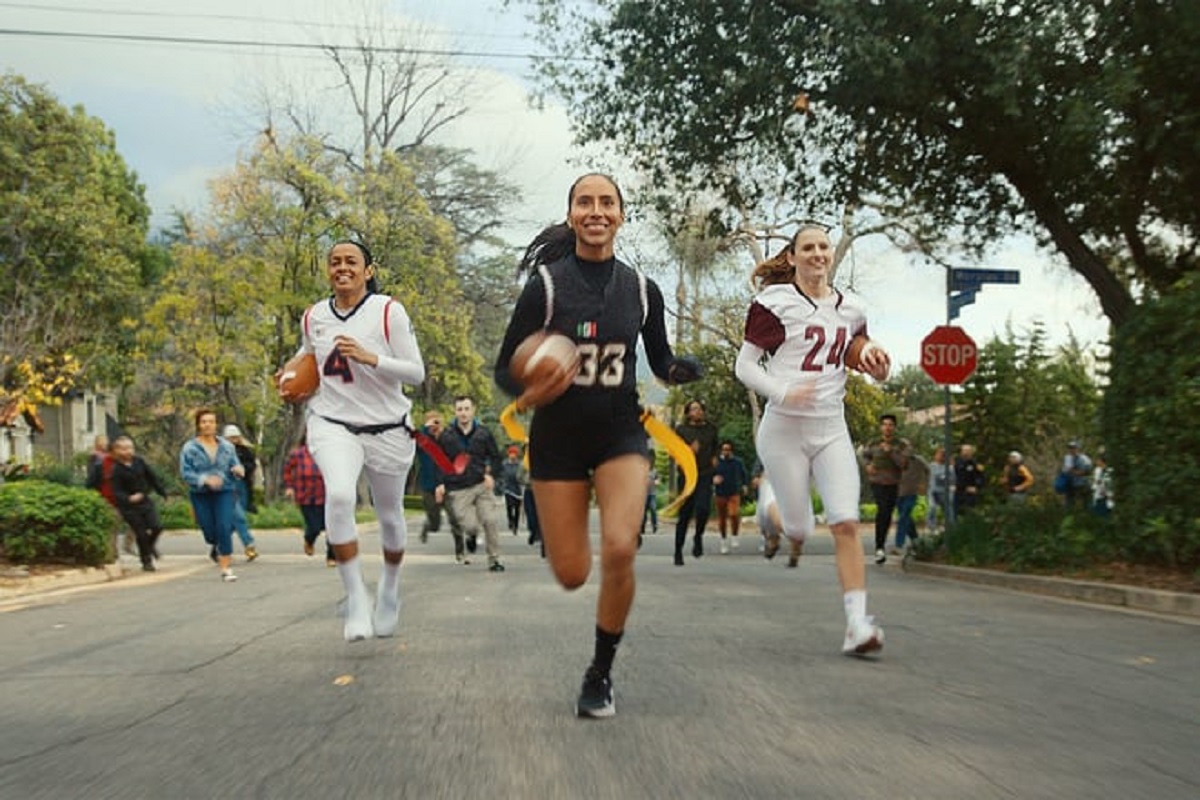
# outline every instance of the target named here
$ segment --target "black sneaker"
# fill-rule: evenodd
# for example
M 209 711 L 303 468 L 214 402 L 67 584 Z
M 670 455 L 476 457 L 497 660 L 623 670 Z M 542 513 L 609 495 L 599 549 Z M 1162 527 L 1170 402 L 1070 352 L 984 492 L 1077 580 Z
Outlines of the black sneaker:
M 466 539 L 466 549 L 470 554 L 475 554 L 477 550 L 477 538 L 474 536 L 468 536 Z
M 219 559 L 216 546 L 214 544 L 210 549 L 209 556 L 213 563 L 218 563 Z
M 579 698 L 576 707 L 577 716 L 589 718 L 603 718 L 615 716 L 615 706 L 613 696 L 613 686 L 610 678 L 602 675 L 593 667 L 589 667 L 584 677 Z
M 497 561 L 490 564 L 488 568 L 490 572 L 504 572 L 505 568 L 503 564 Z

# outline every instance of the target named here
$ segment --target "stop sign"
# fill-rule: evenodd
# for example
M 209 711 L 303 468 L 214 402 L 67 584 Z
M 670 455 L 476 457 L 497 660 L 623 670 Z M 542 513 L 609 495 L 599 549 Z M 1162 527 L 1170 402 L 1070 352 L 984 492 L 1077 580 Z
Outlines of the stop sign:
M 977 362 L 977 350 L 974 341 L 959 327 L 946 325 L 937 327 L 921 341 L 921 366 L 937 384 L 961 384 L 974 372 Z

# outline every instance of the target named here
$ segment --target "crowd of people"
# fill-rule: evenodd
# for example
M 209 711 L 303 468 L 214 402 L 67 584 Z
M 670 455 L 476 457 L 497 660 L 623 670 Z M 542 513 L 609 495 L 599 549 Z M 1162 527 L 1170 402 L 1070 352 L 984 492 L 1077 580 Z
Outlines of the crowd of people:
M 543 230 L 527 247 L 518 272 L 526 278 L 495 361 L 494 380 L 533 419 L 526 440 L 501 443 L 478 419 L 475 397 L 455 397 L 451 423 L 430 409 L 417 430 L 404 387 L 422 384 L 427 371 L 406 310 L 400 301 L 379 292 L 372 253 L 360 241 L 336 241 L 325 258 L 330 294 L 303 312 L 299 349 L 318 364 L 319 388 L 305 399 L 303 434 L 283 463 L 282 485 L 303 516 L 303 552 L 311 557 L 323 532 L 327 565 L 336 568 L 345 597 L 344 640 L 394 636 L 399 623 L 401 574 L 408 534 L 402 502 L 412 466 L 422 503 L 421 543 L 440 531 L 445 513 L 456 562 L 468 566 L 482 536 L 489 572 L 504 573 L 498 518 L 517 536 L 524 514 L 530 545 L 539 544 L 555 579 L 568 591 L 585 584 L 594 565 L 588 517 L 593 500 L 599 512 L 599 583 L 591 659 L 585 668 L 575 711 L 586 718 L 614 715 L 613 665 L 634 603 L 634 561 L 645 534 L 658 532 L 659 469 L 648 439 L 636 381 L 639 339 L 652 373 L 667 385 L 683 385 L 704 377 L 698 362 L 671 352 L 660 287 L 614 255 L 615 237 L 625 220 L 625 199 L 612 177 L 586 173 L 568 189 L 566 221 Z M 754 444 L 759 461 L 750 470 L 697 397 L 688 399 L 673 433 L 694 465 L 695 486 L 675 518 L 673 564 L 705 557 L 705 532 L 714 507 L 722 556 L 740 549 L 743 502 L 754 496 L 761 553 L 771 560 L 788 540 L 788 566 L 795 568 L 817 523 L 813 492 L 821 499 L 821 517 L 833 535 L 836 572 L 846 623 L 841 652 L 862 657 L 882 650 L 884 630 L 867 611 L 867 569 L 859 532 L 861 480 L 865 476 L 874 505 L 874 561 L 879 565 L 920 539 L 916 513 L 924 495 L 926 534 L 976 507 L 990 483 L 972 445 L 963 444 L 951 462 L 940 446 L 925 460 L 899 432 L 895 414 L 880 416 L 878 438 L 855 449 L 844 414 L 847 373 L 852 368 L 886 380 L 891 358 L 867 333 L 867 315 L 861 303 L 831 286 L 834 250 L 827 228 L 806 224 L 773 256 L 758 265 L 734 374 L 766 401 Z M 195 432 L 179 452 L 179 469 L 200 531 L 224 582 L 233 582 L 233 535 L 239 535 L 247 562 L 259 556 L 247 519 L 254 510 L 255 452 L 236 423 L 219 430 L 216 411 L 202 407 L 193 414 Z M 124 435 L 95 455 L 88 478 L 120 510 L 144 568 L 153 571 L 162 529 L 150 493 L 167 493 Z M 556 393 L 515 379 L 509 365 L 523 340 L 545 330 L 571 337 L 581 358 L 577 369 Z M 1112 509 L 1112 479 L 1100 456 L 1094 462 L 1072 441 L 1054 486 L 1070 509 L 1088 497 L 1098 514 Z M 382 566 L 374 598 L 367 589 L 355 517 L 360 477 L 368 484 L 380 531 Z M 1001 483 L 1011 502 L 1024 503 L 1037 481 L 1020 451 L 1009 452 Z M 894 546 L 887 546 L 893 516 L 896 520 Z

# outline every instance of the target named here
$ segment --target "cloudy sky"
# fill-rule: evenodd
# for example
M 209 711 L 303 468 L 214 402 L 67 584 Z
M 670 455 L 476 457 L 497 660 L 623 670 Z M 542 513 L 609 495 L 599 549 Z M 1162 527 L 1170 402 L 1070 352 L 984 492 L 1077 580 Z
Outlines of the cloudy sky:
M 174 208 L 198 210 L 206 206 L 206 180 L 231 168 L 262 126 L 257 103 L 264 90 L 299 81 L 317 93 L 331 83 L 323 56 L 311 50 L 280 48 L 271 43 L 323 44 L 349 41 L 357 21 L 376 15 L 419 38 L 424 46 L 464 53 L 454 61 L 470 74 L 469 112 L 438 139 L 442 143 L 474 149 L 482 165 L 502 171 L 523 188 L 524 201 L 514 209 L 510 227 L 518 244 L 564 213 L 566 189 L 573 177 L 593 165 L 588 148 L 573 147 L 567 117 L 559 106 L 533 110 L 527 97 L 533 87 L 527 55 L 539 50 L 520 9 L 505 9 L 499 0 L 423 0 L 416 2 L 373 0 L 171 0 L 52 0 L 44 2 L 0 2 L 0 68 L 44 84 L 65 104 L 80 104 L 115 131 L 119 152 L 143 180 L 158 223 Z M 984 264 L 963 262 L 961 266 L 1021 270 L 1020 286 L 988 286 L 957 320 L 979 343 L 1003 332 L 1006 323 L 1021 331 L 1040 319 L 1056 343 L 1072 333 L 1086 344 L 1102 344 L 1107 328 L 1091 290 L 1057 257 L 1037 250 L 1028 240 L 1003 242 Z M 868 305 L 873 336 L 886 344 L 898 364 L 918 363 L 920 339 L 945 319 L 944 270 L 904 256 L 880 240 L 857 243 L 852 254 L 856 289 Z M 214 44 L 89 39 L 69 34 L 210 39 Z

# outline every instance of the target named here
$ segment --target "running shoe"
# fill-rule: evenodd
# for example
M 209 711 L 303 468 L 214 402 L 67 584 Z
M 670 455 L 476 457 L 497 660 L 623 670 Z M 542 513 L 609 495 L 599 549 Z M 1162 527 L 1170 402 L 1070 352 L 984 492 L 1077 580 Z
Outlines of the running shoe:
M 472 554 L 476 553 L 477 549 L 477 538 L 474 536 L 468 536 L 466 539 L 466 548 L 468 552 Z
M 729 553 L 730 549 L 728 543 L 726 539 L 722 539 L 720 545 L 720 553 L 724 555 Z
M 875 625 L 873 617 L 868 616 L 848 625 L 843 647 L 843 653 L 847 655 L 863 656 L 881 650 L 884 642 L 884 632 L 879 626 Z
M 237 581 L 237 576 L 230 570 L 224 570 L 221 574 L 222 581 L 228 583 Z
M 305 556 L 310 556 L 314 555 L 314 543 L 305 540 L 303 545 L 303 549 Z
M 252 544 L 245 547 L 245 556 L 248 562 L 257 559 L 259 554 L 255 545 Z
M 603 718 L 615 716 L 615 705 L 613 697 L 613 686 L 610 678 L 601 674 L 595 667 L 589 667 L 584 677 L 579 698 L 576 707 L 577 716 L 589 718 Z
M 886 552 L 881 548 L 876 550 L 875 555 L 875 564 L 881 565 L 885 563 L 887 559 Z
M 505 568 L 503 564 L 497 561 L 490 563 L 488 569 L 492 572 L 504 572 Z
M 781 538 L 778 534 L 767 537 L 765 548 L 763 552 L 765 559 L 770 560 L 774 558 L 780 548 Z

